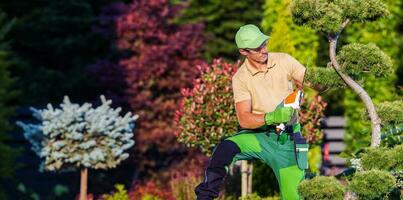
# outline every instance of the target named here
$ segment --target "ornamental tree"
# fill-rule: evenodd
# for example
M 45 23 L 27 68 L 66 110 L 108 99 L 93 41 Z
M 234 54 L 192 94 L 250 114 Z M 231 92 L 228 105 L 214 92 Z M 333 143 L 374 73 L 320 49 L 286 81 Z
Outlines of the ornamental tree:
M 394 65 L 395 73 L 391 74 L 387 79 L 380 79 L 370 75 L 365 76 L 365 81 L 362 85 L 368 93 L 374 103 L 379 116 L 382 121 L 382 132 L 388 131 L 389 127 L 387 120 L 383 116 L 377 105 L 381 102 L 397 100 L 402 99 L 402 90 L 398 88 L 402 86 L 401 81 L 403 76 L 398 71 L 402 72 L 403 66 L 401 61 L 403 39 L 401 31 L 403 16 L 403 0 L 395 0 L 391 1 L 387 0 L 385 3 L 390 13 L 387 17 L 376 21 L 364 23 L 357 23 L 349 24 L 339 42 L 343 43 L 347 42 L 374 43 L 391 57 Z M 345 90 L 342 95 L 342 101 L 345 111 L 343 115 L 347 117 L 345 130 L 346 129 L 345 141 L 346 147 L 344 151 L 345 155 L 350 155 L 362 148 L 366 147 L 370 143 L 371 137 L 370 133 L 371 131 L 370 121 L 368 117 L 362 118 L 368 114 L 362 114 L 361 110 L 364 110 L 364 106 L 361 101 L 354 92 L 350 90 Z M 390 138 L 389 136 L 387 140 L 382 139 L 381 145 L 385 144 Z M 398 114 L 394 111 L 388 110 L 388 112 Z M 400 97 L 396 95 L 398 93 Z
M 338 0 L 334 1 L 326 0 L 294 0 L 292 4 L 292 12 L 293 20 L 296 24 L 308 26 L 319 32 L 325 33 L 329 42 L 329 52 L 330 60 L 328 68 L 324 68 L 320 71 L 309 71 L 312 73 L 317 73 L 327 74 L 326 77 L 332 77 L 330 82 L 337 83 L 334 85 L 340 85 L 340 79 L 356 93 L 364 103 L 369 115 L 371 121 L 372 133 L 371 146 L 379 146 L 381 137 L 381 122 L 371 98 L 359 83 L 363 81 L 364 74 L 371 74 L 377 77 L 385 77 L 391 73 L 392 69 L 392 63 L 390 57 L 385 54 L 375 44 L 364 44 L 354 43 L 343 46 L 339 52 L 336 52 L 337 43 L 342 31 L 351 23 L 367 21 L 373 21 L 388 15 L 388 11 L 384 3 L 379 0 Z M 331 86 L 327 79 L 320 78 L 315 79 L 316 83 Z M 339 78 L 334 77 L 334 70 Z
M 110 108 L 111 100 L 106 100 L 104 96 L 101 96 L 102 104 L 94 109 L 90 103 L 85 103 L 81 105 L 72 103 L 66 95 L 60 108 L 55 108 L 49 103 L 46 109 L 39 110 L 31 108 L 33 115 L 40 123 L 28 123 L 16 122 L 24 131 L 24 136 L 32 145 L 32 149 L 40 158 L 44 159 L 41 168 L 49 171 L 53 171 L 77 168 L 81 170 L 80 200 L 86 199 L 88 168 L 99 169 L 108 169 L 113 168 L 129 157 L 129 153 L 124 152 L 134 145 L 133 135 L 134 121 L 139 117 L 128 112 L 122 118 L 119 114 L 122 108 Z

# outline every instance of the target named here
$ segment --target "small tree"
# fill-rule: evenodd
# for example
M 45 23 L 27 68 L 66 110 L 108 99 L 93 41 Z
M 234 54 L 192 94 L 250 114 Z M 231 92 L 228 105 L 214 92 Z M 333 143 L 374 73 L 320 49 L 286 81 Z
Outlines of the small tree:
M 133 135 L 134 122 L 137 118 L 137 114 L 133 116 L 130 112 L 123 117 L 119 116 L 121 108 L 114 109 L 110 107 L 111 101 L 102 96 L 101 97 L 102 104 L 98 107 L 94 108 L 88 102 L 81 105 L 71 103 L 67 95 L 60 107 L 55 109 L 51 104 L 48 104 L 46 109 L 40 110 L 32 108 L 33 116 L 41 123 L 31 124 L 27 124 L 20 122 L 16 123 L 23 128 L 25 138 L 29 140 L 32 145 L 32 149 L 39 157 L 44 159 L 42 165 L 42 169 L 53 171 L 72 168 L 79 168 L 81 173 L 80 200 L 86 200 L 88 168 L 99 169 L 105 169 L 114 168 L 130 155 L 124 151 L 134 146 Z
M 306 25 L 320 32 L 324 32 L 327 36 L 329 43 L 330 64 L 337 74 L 361 99 L 365 105 L 371 120 L 372 132 L 371 146 L 379 146 L 381 137 L 381 122 L 371 98 L 358 82 L 362 81 L 364 73 L 370 73 L 378 77 L 384 77 L 391 73 L 392 67 L 391 59 L 372 43 L 367 45 L 355 43 L 344 46 L 337 55 L 336 49 L 338 39 L 341 33 L 347 26 L 350 22 L 369 21 L 376 20 L 387 15 L 388 11 L 384 3 L 379 0 L 338 0 L 334 1 L 326 0 L 294 0 L 292 6 L 292 13 L 294 22 L 300 25 Z M 324 84 L 329 80 L 323 79 L 318 79 L 320 84 Z M 321 71 L 327 73 L 332 73 L 330 71 Z

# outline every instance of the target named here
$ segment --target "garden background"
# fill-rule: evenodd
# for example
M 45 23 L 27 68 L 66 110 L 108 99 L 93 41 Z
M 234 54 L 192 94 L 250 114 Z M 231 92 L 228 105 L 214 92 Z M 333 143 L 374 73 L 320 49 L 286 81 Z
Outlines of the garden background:
M 196 79 L 204 72 L 200 68 L 207 67 L 216 62 L 230 64 L 230 71 L 237 67 L 236 63 L 240 58 L 234 40 L 235 31 L 241 26 L 248 23 L 259 25 L 271 38 L 268 44 L 269 50 L 289 53 L 307 67 L 326 67 L 329 62 L 326 37 L 306 27 L 297 26 L 292 21 L 290 7 L 291 0 L 250 0 L 236 1 L 220 0 L 196 1 L 141 0 L 129 1 L 87 0 L 31 1 L 15 0 L 0 2 L 0 199 L 74 199 L 79 192 L 79 172 L 73 170 L 61 172 L 39 172 L 40 159 L 35 155 L 16 122 L 32 120 L 29 107 L 44 108 L 49 103 L 57 106 L 67 94 L 74 103 L 90 102 L 96 105 L 100 104 L 99 98 L 101 94 L 112 100 L 114 107 L 122 107 L 123 112 L 131 112 L 139 115 L 134 132 L 135 145 L 129 150 L 130 157 L 112 170 L 89 170 L 88 192 L 96 198 L 114 192 L 116 183 L 124 185 L 131 198 L 138 199 L 146 198 L 175 199 L 182 193 L 191 192 L 187 186 L 199 181 L 208 158 L 197 148 L 190 148 L 178 141 L 178 124 L 175 112 L 180 112 L 185 89 L 197 85 Z M 340 38 L 342 44 L 353 42 L 374 43 L 392 58 L 394 71 L 388 78 L 376 78 L 370 75 L 365 75 L 364 87 L 376 104 L 385 101 L 401 100 L 403 93 L 403 2 L 399 0 L 383 0 L 390 12 L 388 16 L 377 21 L 351 25 L 345 30 L 346 34 Z M 319 93 L 312 91 L 310 95 L 320 95 L 326 103 L 325 116 L 346 116 L 345 150 L 342 154 L 349 159 L 358 151 L 370 144 L 370 123 L 362 114 L 363 104 L 350 89 L 338 89 Z M 261 196 L 272 196 L 278 194 L 275 179 L 269 170 L 257 162 L 254 172 L 269 175 L 253 178 L 254 192 Z M 240 195 L 239 178 L 235 177 L 227 182 L 226 197 Z

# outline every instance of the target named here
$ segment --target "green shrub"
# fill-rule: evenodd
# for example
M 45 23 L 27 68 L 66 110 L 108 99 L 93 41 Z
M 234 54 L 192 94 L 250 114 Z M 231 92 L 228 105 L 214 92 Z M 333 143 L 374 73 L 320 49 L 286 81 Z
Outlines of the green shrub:
M 390 161 L 390 165 L 391 169 L 395 170 L 396 171 L 402 171 L 403 169 L 403 144 L 402 144 L 394 147 L 393 149 L 389 150 Z
M 370 170 L 374 169 L 385 170 L 389 171 L 390 170 L 394 170 L 396 171 L 403 170 L 403 145 L 398 145 L 391 149 L 385 148 L 371 148 L 367 149 L 365 153 L 362 154 L 361 159 L 361 164 L 364 170 Z
M 127 192 L 125 188 L 124 189 L 124 185 L 118 184 L 116 184 L 115 187 L 117 191 L 111 195 L 105 195 L 104 194 L 103 199 L 108 200 L 129 200 L 129 197 Z
M 366 171 L 360 172 L 355 175 L 350 183 L 350 189 L 358 196 L 360 200 L 365 200 L 380 199 L 386 196 L 395 188 L 396 180 L 391 174 L 385 171 L 375 170 Z
M 344 196 L 345 191 L 344 186 L 343 186 L 338 182 L 336 178 L 332 177 L 320 176 L 318 176 L 312 179 L 302 181 L 298 188 L 298 191 L 301 197 L 301 199 L 314 200 L 320 200 L 324 199 L 331 200 L 342 200 Z
M 387 148 L 383 148 L 379 147 L 381 148 L 368 148 L 364 154 L 362 154 L 361 161 L 362 168 L 365 170 L 379 169 L 380 170 L 389 170 L 391 164 L 390 163 L 390 156 L 389 151 Z

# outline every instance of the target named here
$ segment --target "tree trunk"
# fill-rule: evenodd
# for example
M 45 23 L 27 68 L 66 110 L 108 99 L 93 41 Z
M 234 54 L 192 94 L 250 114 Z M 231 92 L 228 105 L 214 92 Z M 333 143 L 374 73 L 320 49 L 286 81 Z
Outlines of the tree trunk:
M 345 27 L 348 24 L 349 20 L 346 20 L 343 24 L 339 33 L 332 37 L 329 37 L 329 54 L 332 66 L 336 71 L 337 73 L 348 86 L 356 93 L 357 93 L 360 98 L 363 102 L 369 115 L 371 122 L 372 134 L 371 143 L 371 147 L 379 147 L 381 140 L 381 121 L 375 109 L 375 107 L 370 96 L 368 94 L 361 86 L 350 77 L 342 72 L 339 64 L 336 58 L 337 39 L 338 39 L 340 33 Z
M 242 160 L 241 163 L 241 168 L 242 186 L 241 197 L 244 198 L 251 194 L 252 194 L 252 179 L 253 165 L 249 163 L 245 160 Z
M 87 168 L 83 168 L 81 169 L 81 173 L 80 190 L 80 195 L 79 200 L 87 200 L 87 186 L 88 174 L 88 170 Z
M 252 183 L 253 169 L 253 165 L 254 164 L 250 163 L 247 165 L 249 166 L 248 169 L 248 183 L 247 194 L 250 195 L 252 194 Z

